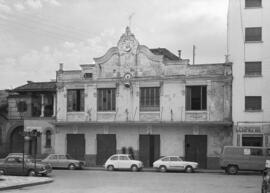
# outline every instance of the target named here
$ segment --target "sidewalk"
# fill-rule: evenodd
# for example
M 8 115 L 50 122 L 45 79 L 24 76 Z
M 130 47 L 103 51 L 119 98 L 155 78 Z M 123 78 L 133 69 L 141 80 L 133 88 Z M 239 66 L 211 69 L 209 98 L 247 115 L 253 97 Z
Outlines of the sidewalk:
M 38 185 L 43 184 L 54 182 L 52 178 L 44 177 L 31 177 L 13 176 L 8 176 L 2 175 L 4 176 L 0 176 L 0 191 L 12 189 L 22 188 L 22 187 Z

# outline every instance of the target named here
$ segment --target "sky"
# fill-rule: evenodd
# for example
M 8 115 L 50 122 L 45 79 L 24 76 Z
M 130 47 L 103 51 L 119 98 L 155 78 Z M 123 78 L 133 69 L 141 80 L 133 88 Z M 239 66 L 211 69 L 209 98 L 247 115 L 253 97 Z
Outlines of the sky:
M 228 0 L 0 0 L 0 90 L 7 89 L 12 89 L 25 84 L 29 80 L 38 82 L 54 80 L 60 63 L 64 63 L 64 70 L 80 70 L 80 64 L 92 64 L 94 57 L 99 57 L 105 54 L 109 48 L 116 45 L 126 26 L 130 26 L 132 32 L 141 45 L 145 45 L 149 48 L 166 48 L 177 55 L 177 50 L 182 50 L 182 58 L 192 60 L 192 46 L 196 45 L 196 64 L 225 62 L 226 49 L 227 12 Z M 132 15 L 131 22 L 128 18 Z

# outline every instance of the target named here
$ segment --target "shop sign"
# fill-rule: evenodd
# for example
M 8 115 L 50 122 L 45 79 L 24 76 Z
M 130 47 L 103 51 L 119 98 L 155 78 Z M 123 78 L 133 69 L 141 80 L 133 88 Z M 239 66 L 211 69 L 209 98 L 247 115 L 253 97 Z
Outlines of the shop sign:
M 251 127 L 246 126 L 242 127 L 238 127 L 236 130 L 236 132 L 241 133 L 261 133 L 262 131 L 261 132 L 261 127 Z

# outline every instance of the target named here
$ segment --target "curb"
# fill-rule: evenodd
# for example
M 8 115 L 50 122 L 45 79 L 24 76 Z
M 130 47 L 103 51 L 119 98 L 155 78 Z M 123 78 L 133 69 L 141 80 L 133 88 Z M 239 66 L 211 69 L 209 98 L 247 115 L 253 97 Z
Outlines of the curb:
M 25 187 L 40 185 L 50 183 L 54 181 L 55 180 L 52 179 L 48 180 L 39 182 L 29 183 L 17 185 L 10 186 L 4 187 L 0 187 L 0 191 L 15 189 L 17 189 Z

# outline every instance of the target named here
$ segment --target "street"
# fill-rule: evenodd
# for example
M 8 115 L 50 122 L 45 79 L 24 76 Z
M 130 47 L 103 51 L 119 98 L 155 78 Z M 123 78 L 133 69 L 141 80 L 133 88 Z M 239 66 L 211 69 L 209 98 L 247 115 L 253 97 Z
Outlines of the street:
M 50 176 L 54 178 L 54 182 L 49 184 L 27 187 L 15 190 L 10 190 L 5 192 L 12 193 L 80 193 L 138 193 L 136 192 L 145 193 L 199 193 L 260 193 L 260 186 L 262 178 L 259 173 L 246 173 L 234 176 L 223 174 L 225 173 L 193 173 L 189 174 L 172 172 L 168 173 L 150 172 L 140 172 L 118 171 L 111 172 L 105 171 L 83 170 L 70 171 L 68 170 L 54 170 Z

